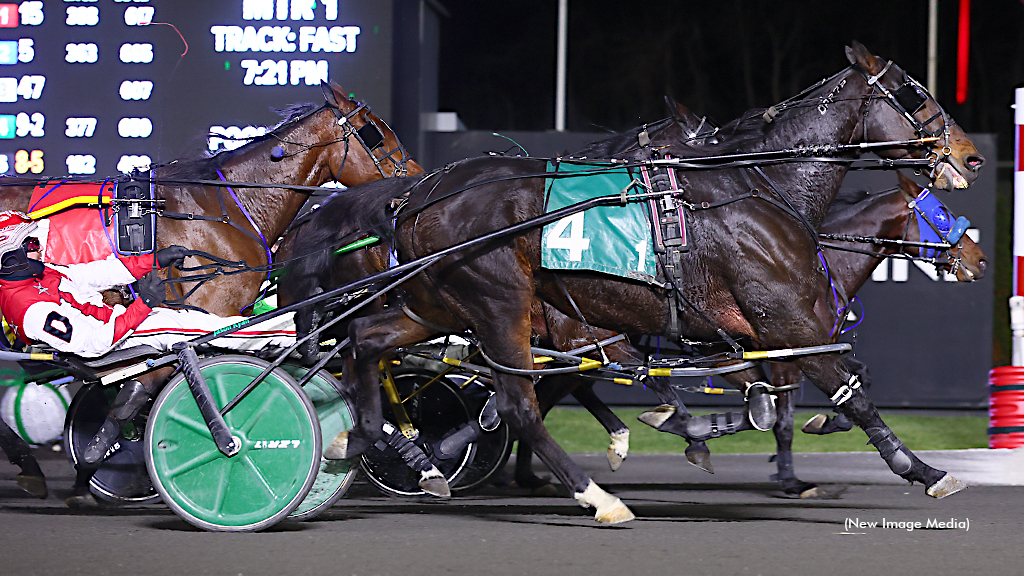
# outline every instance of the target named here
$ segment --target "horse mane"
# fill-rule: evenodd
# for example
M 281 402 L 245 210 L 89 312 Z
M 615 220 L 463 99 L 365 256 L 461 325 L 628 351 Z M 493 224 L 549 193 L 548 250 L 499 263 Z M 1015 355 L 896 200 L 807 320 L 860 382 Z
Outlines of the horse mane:
M 253 137 L 245 144 L 233 150 L 223 150 L 216 153 L 205 152 L 199 157 L 176 160 L 162 167 L 160 176 L 164 178 L 185 179 L 217 179 L 217 172 L 229 161 L 243 154 L 249 153 L 253 148 L 271 138 L 275 132 L 303 118 L 317 109 L 322 105 L 314 103 L 295 103 L 280 109 L 272 108 L 282 119 L 260 136 Z
M 664 135 L 664 131 L 674 125 L 675 121 L 669 117 L 655 122 L 636 127 L 620 132 L 614 133 L 605 138 L 588 144 L 581 149 L 568 155 L 577 158 L 589 158 L 593 159 L 614 158 L 620 158 L 628 155 L 631 150 L 639 151 L 638 137 L 642 130 L 647 129 L 653 142 Z

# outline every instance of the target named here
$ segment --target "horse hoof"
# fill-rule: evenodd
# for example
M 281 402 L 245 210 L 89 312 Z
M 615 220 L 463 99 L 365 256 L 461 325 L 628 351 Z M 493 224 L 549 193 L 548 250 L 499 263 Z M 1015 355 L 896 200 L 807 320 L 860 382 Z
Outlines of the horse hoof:
M 555 497 L 559 495 L 559 489 L 553 484 L 547 483 L 543 485 L 533 488 L 530 495 L 537 497 Z
M 612 495 L 600 488 L 597 484 L 590 480 L 586 489 L 582 492 L 575 493 L 574 496 L 578 503 L 585 508 L 596 507 L 595 520 L 603 524 L 617 524 L 635 519 L 635 515 L 622 502 L 619 498 Z
M 611 442 L 607 451 L 607 457 L 611 471 L 617 471 L 627 457 L 629 449 L 629 429 L 610 434 Z
M 710 474 L 714 474 L 714 469 L 711 460 L 711 454 L 704 442 L 691 444 L 685 451 L 685 455 L 689 463 L 698 468 Z
M 91 493 L 87 492 L 83 494 L 74 494 L 65 499 L 65 502 L 68 508 L 79 510 L 99 509 L 99 504 L 95 498 Z
M 48 489 L 46 484 L 45 477 L 41 476 L 20 474 L 16 476 L 16 482 L 19 487 L 35 498 L 44 499 L 48 497 Z
M 817 499 L 826 498 L 829 496 L 826 491 L 819 487 L 815 486 L 815 487 L 808 489 L 804 490 L 799 493 L 799 499 Z
M 824 414 L 817 414 L 813 416 L 802 426 L 801 431 L 808 434 L 822 434 L 822 430 L 829 417 Z
M 969 486 L 947 473 L 943 477 L 934 484 L 926 489 L 926 494 L 931 497 L 938 499 L 944 498 L 967 488 Z
M 323 453 L 324 458 L 331 460 L 342 460 L 348 458 L 347 454 L 349 434 L 350 431 L 345 430 L 339 433 L 324 450 Z
M 600 523 L 610 525 L 624 523 L 635 519 L 635 516 L 628 507 L 619 501 L 616 506 L 603 510 L 599 509 L 595 515 L 595 520 Z
M 676 407 L 668 404 L 664 404 L 652 410 L 641 413 L 638 417 L 638 420 L 656 429 L 658 429 L 670 418 L 676 413 Z
M 443 498 L 449 498 L 451 495 L 449 484 L 441 472 L 436 467 L 432 466 L 431 469 L 421 472 L 421 478 L 419 481 L 419 485 L 422 490 L 431 495 Z

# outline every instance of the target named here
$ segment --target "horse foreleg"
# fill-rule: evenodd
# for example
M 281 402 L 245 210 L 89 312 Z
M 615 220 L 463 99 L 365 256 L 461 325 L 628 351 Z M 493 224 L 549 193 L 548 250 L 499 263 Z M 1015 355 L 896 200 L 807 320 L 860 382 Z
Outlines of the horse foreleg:
M 811 417 L 802 427 L 802 432 L 810 434 L 823 435 L 838 432 L 845 432 L 851 430 L 854 424 L 836 408 L 834 416 L 819 413 Z M 870 389 L 872 380 L 866 365 L 849 354 L 842 357 L 843 362 L 852 373 L 857 376 L 865 390 Z
M 683 403 L 676 392 L 671 386 L 667 378 L 653 377 L 646 380 L 645 385 L 657 395 L 663 404 L 655 409 L 640 414 L 637 419 L 661 432 L 676 434 L 686 439 L 688 445 L 684 452 L 688 462 L 704 471 L 714 474 L 714 470 L 711 460 L 711 453 L 704 440 L 691 438 L 687 432 L 687 424 L 693 417 Z
M 852 375 L 837 355 L 830 354 L 816 357 L 806 357 L 795 361 L 807 377 L 837 404 L 839 411 L 864 430 L 872 444 L 893 472 L 912 483 L 920 482 L 926 486 L 926 494 L 936 498 L 942 498 L 964 489 L 966 485 L 947 473 L 929 466 L 923 462 L 906 447 L 883 421 L 874 405 L 864 393 L 859 379 Z

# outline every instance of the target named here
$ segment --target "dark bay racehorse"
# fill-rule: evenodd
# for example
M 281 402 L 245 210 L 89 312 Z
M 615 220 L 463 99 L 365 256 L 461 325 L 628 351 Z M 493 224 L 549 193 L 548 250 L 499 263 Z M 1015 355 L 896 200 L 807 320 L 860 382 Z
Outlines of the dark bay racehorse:
M 749 199 L 694 213 L 690 232 L 696 249 L 685 254 L 677 293 L 690 304 L 680 309 L 684 338 L 701 341 L 716 341 L 721 330 L 764 350 L 820 345 L 829 341 L 831 324 L 822 323 L 814 310 L 827 288 L 817 260 L 815 232 L 848 169 L 844 163 L 816 162 L 767 166 L 754 178 L 738 169 L 678 172 L 688 202 L 711 204 L 745 194 L 753 187 L 777 202 Z M 445 258 L 407 284 L 408 307 L 429 323 L 452 330 L 471 328 L 489 357 L 500 365 L 524 370 L 532 367 L 530 311 L 537 295 L 566 314 L 571 308 L 566 291 L 592 325 L 629 334 L 666 334 L 670 321 L 669 299 L 662 289 L 588 273 L 560 274 L 562 282 L 540 267 L 540 230 Z M 948 189 L 967 187 L 984 161 L 967 137 L 903 71 L 856 44 L 846 52 L 853 65 L 798 98 L 742 118 L 733 127 L 752 136 L 727 141 L 709 154 L 789 149 L 798 145 L 902 141 L 936 133 L 939 139 L 880 153 L 892 157 L 935 155 L 934 185 Z M 353 189 L 320 210 L 319 218 L 342 236 L 358 231 L 385 231 L 393 213 L 392 200 L 408 192 L 408 207 L 395 224 L 395 245 L 403 262 L 543 214 L 543 160 L 484 158 L 465 161 L 422 179 L 400 180 Z M 439 331 L 412 320 L 398 308 L 351 322 L 354 356 L 343 374 L 357 404 L 357 428 L 334 439 L 334 449 L 348 457 L 359 453 L 379 437 L 381 420 L 377 365 L 382 355 L 395 347 L 425 340 Z M 943 497 L 963 488 L 957 479 L 922 462 L 896 438 L 836 354 L 799 357 L 793 362 L 862 429 L 893 471 L 908 480 L 924 483 L 930 496 Z M 558 447 L 542 425 L 530 379 L 498 371 L 495 381 L 499 412 L 520 437 L 532 441 L 539 456 L 584 507 L 596 507 L 599 522 L 621 522 L 633 517 L 620 500 L 602 490 Z M 916 91 L 922 100 L 907 96 L 906 89 Z M 669 150 L 674 156 L 687 154 L 686 150 Z M 795 211 L 778 207 L 791 202 Z
M 349 98 L 341 86 L 333 82 L 322 86 L 326 103 L 297 105 L 284 111 L 285 119 L 266 133 L 239 147 L 204 159 L 176 161 L 152 170 L 156 198 L 165 200 L 164 212 L 195 215 L 197 219 L 160 218 L 157 227 L 157 247 L 179 245 L 204 250 L 226 260 L 243 261 L 253 267 L 268 264 L 269 248 L 278 240 L 308 197 L 308 193 L 282 188 L 226 187 L 189 182 L 199 180 L 245 182 L 289 186 L 318 186 L 333 180 L 352 186 L 385 177 L 423 173 L 422 168 L 412 160 L 388 125 L 363 104 Z M 221 316 L 241 314 L 259 295 L 266 272 L 248 272 L 217 277 L 201 286 L 188 298 L 187 303 Z M 13 179 L 0 179 L 0 210 L 26 211 L 35 183 Z M 0 444 L 9 455 L 23 452 L 17 444 L 20 439 L 0 421 Z M 169 375 L 169 370 L 159 370 L 139 377 L 151 395 Z
M 920 238 L 918 221 L 908 203 L 921 194 L 921 187 L 899 172 L 899 188 L 876 194 L 854 192 L 837 199 L 821 226 L 821 233 L 915 242 Z M 575 388 L 586 381 L 578 377 L 562 375 L 542 378 L 535 387 L 542 415 L 570 391 L 592 412 L 596 413 L 611 437 L 608 455 L 613 471 L 620 464 L 628 448 L 628 428 L 592 393 L 592 383 Z M 869 245 L 849 243 L 836 244 L 854 250 L 865 250 L 878 256 L 872 256 L 861 252 L 827 249 L 826 256 L 835 281 L 851 299 L 862 286 L 883 256 L 897 252 L 896 244 L 873 243 Z M 778 485 L 788 494 L 810 497 L 820 495 L 813 484 L 801 481 L 794 475 L 792 463 L 793 414 L 795 407 L 795 390 L 778 392 L 776 425 L 772 428 L 777 440 Z M 580 321 L 571 318 L 545 304 L 541 313 L 534 312 L 534 331 L 561 350 L 576 349 L 591 343 L 593 338 L 601 340 L 614 335 L 595 327 L 593 336 Z M 988 262 L 980 249 L 969 237 L 964 236 L 959 244 L 949 249 L 949 261 L 955 263 L 955 274 L 960 282 L 971 282 L 982 278 Z M 520 441 L 516 462 L 516 483 L 522 486 L 540 487 L 546 484 L 534 475 L 530 467 L 531 447 Z M 610 359 L 621 364 L 638 363 L 645 356 L 626 342 L 617 342 L 604 348 Z M 799 383 L 802 377 L 798 368 L 788 363 L 772 363 L 771 384 L 778 387 Z M 644 383 L 662 398 L 672 398 L 675 394 L 663 378 L 649 378 Z M 818 311 L 822 323 L 835 322 L 832 310 L 822 309 Z M 908 246 L 904 253 L 917 257 L 920 249 Z M 725 374 L 734 384 L 742 385 L 742 381 Z M 753 427 L 746 423 L 737 430 L 749 430 Z M 848 356 L 843 356 L 845 363 L 857 362 Z M 864 367 L 858 367 L 857 373 L 863 374 Z

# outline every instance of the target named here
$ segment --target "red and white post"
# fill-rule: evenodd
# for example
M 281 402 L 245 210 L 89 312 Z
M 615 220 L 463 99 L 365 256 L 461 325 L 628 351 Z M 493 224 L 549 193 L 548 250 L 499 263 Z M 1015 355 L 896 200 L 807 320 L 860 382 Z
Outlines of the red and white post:
M 1014 196 L 1013 283 L 1013 295 L 1010 299 L 1011 326 L 1013 343 L 1011 361 L 1012 366 L 1024 366 L 1024 88 L 1016 88 L 1015 93 L 1015 114 Z

